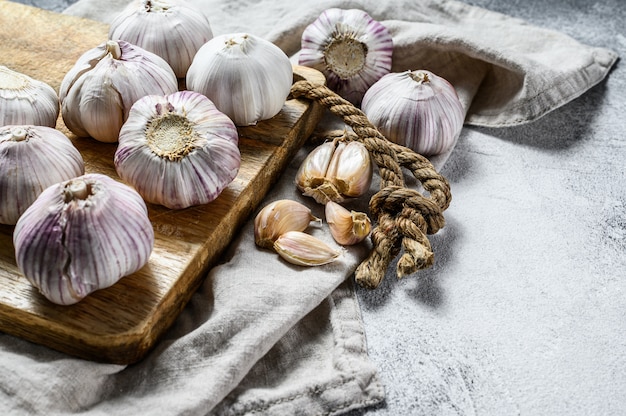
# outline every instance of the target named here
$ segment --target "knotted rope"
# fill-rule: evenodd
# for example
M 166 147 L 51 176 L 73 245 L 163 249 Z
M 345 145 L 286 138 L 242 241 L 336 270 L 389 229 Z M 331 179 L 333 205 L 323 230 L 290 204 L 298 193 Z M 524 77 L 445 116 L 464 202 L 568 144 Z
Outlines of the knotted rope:
M 427 234 L 434 234 L 445 225 L 443 212 L 450 205 L 451 195 L 448 181 L 436 171 L 428 159 L 412 150 L 389 141 L 371 123 L 362 111 L 324 85 L 317 85 L 307 81 L 297 81 L 292 85 L 291 94 L 294 98 L 305 98 L 316 101 L 343 120 L 353 130 L 354 134 L 341 132 L 348 135 L 348 139 L 362 142 L 379 168 L 379 174 L 381 179 L 380 190 L 371 197 L 369 205 L 372 218 L 376 224 L 371 233 L 373 248 L 369 255 L 356 269 L 355 276 L 357 283 L 366 288 L 373 289 L 380 284 L 391 261 L 403 250 L 403 253 L 397 264 L 397 274 L 398 278 L 411 274 L 419 270 L 432 266 L 434 257 Z M 402 167 L 409 170 L 428 193 L 428 197 L 417 190 L 406 187 Z

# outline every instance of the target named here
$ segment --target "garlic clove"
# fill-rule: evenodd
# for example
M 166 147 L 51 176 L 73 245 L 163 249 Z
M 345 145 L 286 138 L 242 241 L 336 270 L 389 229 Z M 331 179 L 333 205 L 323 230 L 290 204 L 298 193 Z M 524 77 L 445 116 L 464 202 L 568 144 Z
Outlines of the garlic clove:
M 255 218 L 254 227 L 255 242 L 259 247 L 271 248 L 278 237 L 289 231 L 303 231 L 309 227 L 312 222 L 321 223 L 321 219 L 314 216 L 309 208 L 302 204 L 296 201 L 285 199 L 272 202 L 261 209 Z
M 297 187 L 307 196 L 314 198 L 318 203 L 323 204 L 329 201 L 341 202 L 347 197 L 358 197 L 368 191 L 373 177 L 373 165 L 369 153 L 363 144 L 359 142 L 346 142 L 340 138 L 321 144 L 314 149 L 305 157 L 296 174 L 295 182 Z
M 85 52 L 63 78 L 59 92 L 59 98 L 61 102 L 61 113 L 67 128 L 79 137 L 90 136 L 99 141 L 106 142 L 116 142 L 122 125 L 135 101 L 146 95 L 166 95 L 178 91 L 178 81 L 171 67 L 160 57 L 144 49 L 124 41 L 107 41 Z
M 18 220 L 13 235 L 17 265 L 27 279 L 51 302 L 62 305 L 70 305 L 78 302 L 94 291 L 111 286 L 124 276 L 134 273 L 147 263 L 154 245 L 154 231 L 147 213 L 147 207 L 139 194 L 129 186 L 100 174 L 88 174 L 47 187 Z
M 132 107 L 128 117 L 119 134 L 119 144 L 114 157 L 115 168 L 120 177 L 135 188 L 147 202 L 159 204 L 172 209 L 180 209 L 212 202 L 235 179 L 241 163 L 241 157 L 238 145 L 238 133 L 234 124 L 225 114 L 221 113 L 207 97 L 193 91 L 183 91 L 164 96 L 151 95 L 141 98 Z
M 216 107 L 227 115 L 239 126 L 254 125 L 259 121 L 271 118 L 280 112 L 290 92 L 293 81 L 293 67 L 287 55 L 276 45 L 255 35 L 244 33 L 217 35 L 201 47 L 196 54 L 186 76 L 187 88 L 205 95 L 215 103 Z
M 109 39 L 114 40 L 123 40 L 156 54 L 164 59 L 172 68 L 178 78 L 184 78 L 193 59 L 199 48 L 214 36 L 209 21 L 202 11 L 193 4 L 183 0 L 133 0 L 110 22 Z
M 342 195 L 350 197 L 357 197 L 364 194 L 370 187 L 373 176 L 373 164 L 369 153 L 366 148 L 361 142 L 352 141 L 350 142 L 339 142 L 332 157 L 326 176 L 332 181 Z
M 393 44 L 392 38 L 385 26 L 371 18 L 366 12 L 356 9 L 345 10 L 337 8 L 331 8 L 324 11 L 315 21 L 305 28 L 301 41 L 301 50 L 299 56 L 299 64 L 320 70 L 326 76 L 328 87 L 353 104 L 359 105 L 364 94 L 371 85 L 381 77 L 391 71 Z
M 370 234 L 371 228 L 371 221 L 365 213 L 348 210 L 339 204 L 329 200 L 325 207 L 325 212 L 326 220 L 329 225 L 330 230 L 333 237 L 338 244 L 345 245 L 353 245 L 361 242 Z
M 41 81 L 32 78 L 24 74 L 10 69 L 5 66 L 0 66 L 0 125 L 36 125 L 50 127 L 55 127 L 60 112 L 59 99 L 55 90 L 49 85 Z
M 327 141 L 316 147 L 307 155 L 301 164 L 296 174 L 296 185 L 301 191 L 305 192 L 309 189 L 316 188 L 325 182 L 326 175 L 336 146 L 335 142 L 331 141 Z
M 368 118 L 380 131 L 388 139 L 426 156 L 442 154 L 451 149 L 457 141 L 463 127 L 465 112 L 454 87 L 445 79 L 425 70 L 386 74 L 368 90 L 363 99 L 362 109 Z
M 281 235 L 274 243 L 273 247 L 278 254 L 285 260 L 292 264 L 304 266 L 317 266 L 329 263 L 334 261 L 341 255 L 341 251 L 334 249 L 319 239 L 303 232 L 297 231 L 290 231 Z
M 51 127 L 43 126 L 22 125 L 0 127 L 0 196 L 0 224 L 15 224 L 24 211 L 34 202 L 42 191 L 53 184 L 79 176 L 84 173 L 84 162 L 79 152 L 70 140 L 61 132 Z

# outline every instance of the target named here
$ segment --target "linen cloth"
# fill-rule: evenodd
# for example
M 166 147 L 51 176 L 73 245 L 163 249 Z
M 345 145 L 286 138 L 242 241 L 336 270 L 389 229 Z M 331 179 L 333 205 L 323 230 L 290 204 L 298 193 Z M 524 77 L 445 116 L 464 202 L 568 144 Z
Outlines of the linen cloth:
M 14 414 L 82 412 L 86 414 L 134 413 L 151 414 L 335 414 L 380 402 L 385 397 L 380 377 L 368 356 L 363 325 L 350 280 L 355 266 L 367 254 L 367 246 L 347 250 L 340 262 L 319 268 L 302 270 L 284 264 L 272 253 L 255 249 L 250 221 L 224 257 L 224 263 L 211 271 L 204 284 L 165 337 L 144 361 L 129 367 L 84 362 L 8 336 L 0 337 L 2 410 Z M 276 1 L 246 2 L 197 1 L 207 12 L 215 33 L 250 31 L 278 43 L 289 55 L 297 53 L 302 29 L 328 7 L 362 8 L 388 27 L 394 36 L 394 70 L 425 68 L 445 76 L 455 85 L 468 111 L 467 124 L 505 126 L 534 120 L 575 98 L 602 80 L 617 58 L 613 51 L 585 46 L 564 35 L 528 25 L 519 20 L 456 2 L 359 2 L 339 1 L 299 4 Z M 82 0 L 65 12 L 109 21 L 124 2 L 101 3 Z M 313 205 L 301 197 L 293 187 L 293 176 L 307 149 L 302 150 L 265 201 L 288 197 Z M 330 242 L 326 228 L 313 229 L 313 233 Z M 367 202 L 365 198 L 354 205 L 364 211 Z M 440 168 L 449 155 L 433 160 Z

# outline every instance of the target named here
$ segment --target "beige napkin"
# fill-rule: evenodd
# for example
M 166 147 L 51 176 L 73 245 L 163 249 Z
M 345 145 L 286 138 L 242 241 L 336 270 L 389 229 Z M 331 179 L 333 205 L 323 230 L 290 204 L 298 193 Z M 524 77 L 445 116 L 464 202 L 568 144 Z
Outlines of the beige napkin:
M 306 270 L 285 264 L 275 254 L 255 248 L 250 221 L 226 254 L 223 264 L 213 269 L 166 336 L 143 362 L 127 367 L 86 362 L 4 335 L 0 336 L 0 410 L 5 414 L 63 414 L 74 412 L 91 415 L 106 414 L 194 414 L 239 415 L 247 414 L 300 415 L 337 414 L 378 403 L 384 399 L 384 390 L 376 369 L 367 356 L 366 336 L 351 283 L 354 268 L 367 252 L 367 246 L 347 250 L 339 263 Z M 390 28 L 395 41 L 394 70 L 426 68 L 447 78 L 455 85 L 468 111 L 468 124 L 503 126 L 530 121 L 570 101 L 603 79 L 617 57 L 612 51 L 582 45 L 567 36 L 524 24 L 518 20 L 453 1 L 326 1 L 318 2 L 195 0 L 206 12 L 216 33 L 249 31 L 275 42 L 291 55 L 297 53 L 302 30 L 328 7 L 361 8 Z M 81 0 L 65 12 L 109 22 L 125 2 Z M 315 206 L 296 192 L 292 178 L 308 148 L 300 152 L 264 203 L 281 198 L 295 199 Z M 313 234 L 332 243 L 326 226 L 313 230 Z M 355 202 L 356 209 L 366 209 L 367 198 Z M 433 162 L 440 168 L 445 161 L 445 155 Z

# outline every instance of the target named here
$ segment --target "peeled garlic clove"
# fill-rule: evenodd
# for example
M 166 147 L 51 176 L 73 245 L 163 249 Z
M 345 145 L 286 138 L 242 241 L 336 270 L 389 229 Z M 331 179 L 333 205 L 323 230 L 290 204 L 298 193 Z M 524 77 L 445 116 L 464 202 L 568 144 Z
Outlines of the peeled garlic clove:
M 348 210 L 339 204 L 329 200 L 325 207 L 325 212 L 326 220 L 329 225 L 330 230 L 333 237 L 338 244 L 345 245 L 353 245 L 361 242 L 368 236 L 371 230 L 371 221 L 365 213 Z
M 146 264 L 152 251 L 154 243 L 154 231 L 148 216 L 146 206 L 140 195 L 130 187 L 101 174 L 87 174 L 77 178 L 55 184 L 45 189 L 33 204 L 25 211 L 16 224 L 13 237 L 17 265 L 28 280 L 51 302 L 62 305 L 74 304 L 94 291 L 111 286 L 124 276 L 134 273 Z
M 61 132 L 51 127 L 43 126 L 22 125 L 0 127 L 0 196 L 0 224 L 15 224 L 24 211 L 33 203 L 44 189 L 58 182 L 70 179 L 84 174 L 84 162 L 79 152 L 68 138 Z
M 143 48 L 163 58 L 172 68 L 177 77 L 184 78 L 195 54 L 201 46 L 213 37 L 212 31 L 208 20 L 202 11 L 189 2 L 182 0 L 134 0 L 126 6 L 124 10 L 114 18 L 110 25 L 109 40 L 123 40 Z
M 371 18 L 366 12 L 356 9 L 345 10 L 337 8 L 330 8 L 322 13 L 313 23 L 306 27 L 302 35 L 299 59 L 299 64 L 320 70 L 326 76 L 328 87 L 353 104 L 359 105 L 364 94 L 371 85 L 384 75 L 390 72 L 392 60 L 393 42 L 389 31 L 380 23 Z
M 368 191 L 373 177 L 373 165 L 369 153 L 363 144 L 357 141 L 347 142 L 340 140 L 334 140 L 319 145 L 309 153 L 300 166 L 295 179 L 296 185 L 305 195 L 313 198 L 319 203 L 324 204 L 330 201 L 340 202 L 346 197 L 358 197 Z
M 0 66 L 0 125 L 35 125 L 51 127 L 56 127 L 59 111 L 59 99 L 54 89 L 47 84 L 16 71 L 10 69 L 5 66 Z
M 463 126 L 465 112 L 453 86 L 443 78 L 425 70 L 386 74 L 368 90 L 362 102 L 362 110 L 379 131 L 390 140 L 426 156 L 441 154 L 451 149 L 457 141 Z
M 254 226 L 255 243 L 261 247 L 272 248 L 274 243 L 279 236 L 289 231 L 303 231 L 310 226 L 311 221 L 321 222 L 321 219 L 314 216 L 309 208 L 302 204 L 296 201 L 285 199 L 272 202 L 264 207 L 255 217 Z
M 134 104 L 119 134 L 119 144 L 114 157 L 115 168 L 119 176 L 137 190 L 147 202 L 163 205 L 172 209 L 180 209 L 211 202 L 234 180 L 240 167 L 241 157 L 238 145 L 238 132 L 232 121 L 217 109 L 207 97 L 193 91 L 182 91 L 165 96 L 145 96 Z
M 293 81 L 293 68 L 287 55 L 273 43 L 254 35 L 245 33 L 218 35 L 201 47 L 196 54 L 187 74 L 186 83 L 188 89 L 204 94 L 215 103 L 216 107 L 227 115 L 239 126 L 253 125 L 259 121 L 271 118 L 280 112 L 290 92 Z
M 144 96 L 154 94 L 163 96 L 178 91 L 178 82 L 175 74 L 165 60 L 149 51 L 124 41 L 107 41 L 85 52 L 65 76 L 61 83 L 59 95 L 62 117 L 69 130 L 80 137 L 90 136 L 99 141 L 106 142 L 116 142 L 121 128 L 127 117 L 131 107 L 135 101 Z
M 332 262 L 340 256 L 341 252 L 332 248 L 321 240 L 315 237 L 300 231 L 290 231 L 281 235 L 274 243 L 273 247 L 278 254 L 285 260 L 292 264 L 304 266 L 318 266 Z

